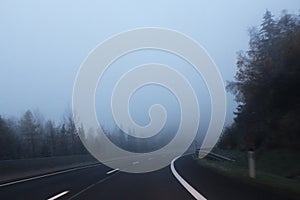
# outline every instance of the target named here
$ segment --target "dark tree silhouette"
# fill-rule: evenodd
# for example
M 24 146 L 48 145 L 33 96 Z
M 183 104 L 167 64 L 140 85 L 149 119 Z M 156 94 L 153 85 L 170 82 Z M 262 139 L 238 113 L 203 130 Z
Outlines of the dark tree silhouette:
M 240 148 L 246 148 L 249 139 L 247 131 L 251 131 L 253 137 L 252 139 L 256 147 L 271 148 L 286 148 L 294 150 L 299 150 L 300 146 L 300 125 L 299 127 L 300 100 L 300 17 L 296 15 L 291 15 L 284 11 L 279 19 L 275 19 L 268 10 L 263 17 L 263 21 L 259 29 L 253 27 L 250 31 L 249 51 L 244 52 L 240 52 L 238 57 L 237 66 L 238 71 L 235 76 L 235 81 L 229 82 L 226 88 L 236 96 L 236 100 L 239 104 L 237 110 L 234 125 L 226 129 L 220 144 L 222 146 L 235 146 L 234 143 L 238 143 Z

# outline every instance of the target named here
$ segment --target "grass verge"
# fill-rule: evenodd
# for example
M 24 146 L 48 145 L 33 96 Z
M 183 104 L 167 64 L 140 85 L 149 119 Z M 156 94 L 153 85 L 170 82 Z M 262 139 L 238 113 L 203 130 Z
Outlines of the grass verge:
M 232 178 L 237 179 L 245 183 L 264 189 L 271 190 L 276 193 L 279 193 L 285 196 L 295 199 L 300 199 L 300 181 L 296 179 L 293 179 L 282 176 L 283 172 L 279 175 L 273 173 L 271 172 L 278 171 L 282 166 L 274 166 L 268 169 L 260 167 L 262 166 L 270 167 L 268 160 L 270 156 L 266 155 L 265 157 L 261 156 L 257 163 L 259 167 L 256 171 L 256 177 L 257 178 L 253 179 L 248 176 L 247 159 L 247 152 L 231 151 L 227 151 L 217 150 L 216 153 L 232 158 L 236 160 L 236 162 L 219 161 L 208 159 L 196 159 L 199 164 L 204 167 L 213 170 L 218 173 L 225 176 Z M 273 163 L 274 159 L 270 161 Z M 290 169 L 286 171 L 291 171 Z

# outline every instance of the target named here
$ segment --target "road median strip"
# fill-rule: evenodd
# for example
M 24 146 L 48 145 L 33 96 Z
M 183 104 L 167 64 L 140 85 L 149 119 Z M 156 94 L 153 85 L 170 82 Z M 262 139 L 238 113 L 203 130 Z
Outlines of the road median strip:
M 72 168 L 65 170 L 54 172 L 46 174 L 36 176 L 28 178 L 26 178 L 14 181 L 1 184 L 0 183 L 0 187 L 2 187 L 15 184 L 24 182 L 28 181 L 42 178 L 51 176 L 65 173 L 78 170 L 88 168 L 98 166 L 102 164 L 91 164 L 89 165 L 84 166 L 73 168 Z
M 0 180 L 0 186 L 4 186 L 35 179 L 38 177 L 43 177 L 48 176 L 52 174 L 57 174 L 65 172 L 72 171 L 89 166 L 96 165 L 100 163 L 89 155 L 73 155 L 71 156 L 67 156 L 51 157 L 30 159 L 10 160 L 6 160 L 0 161 L 0 169 L 1 173 Z

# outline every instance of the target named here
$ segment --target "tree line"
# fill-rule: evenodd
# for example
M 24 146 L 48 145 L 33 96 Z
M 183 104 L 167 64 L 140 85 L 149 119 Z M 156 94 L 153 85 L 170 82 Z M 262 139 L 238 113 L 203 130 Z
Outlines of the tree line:
M 250 37 L 249 44 L 249 50 L 240 52 L 237 61 L 237 71 L 235 76 L 235 80 L 227 83 L 227 90 L 233 93 L 238 104 L 235 116 L 234 123 L 226 128 L 219 143 L 219 147 L 225 148 L 254 149 L 286 149 L 296 151 L 300 151 L 300 64 L 300 15 L 293 15 L 283 11 L 279 18 L 274 18 L 271 12 L 267 11 L 263 17 L 260 27 L 251 28 L 249 32 Z
M 65 116 L 63 120 L 60 124 L 56 125 L 54 121 L 50 120 L 45 120 L 41 114 L 28 110 L 18 119 L 7 119 L 0 116 L 0 160 L 30 158 L 58 156 L 81 154 L 86 154 L 88 153 L 79 137 L 85 134 L 82 128 L 77 129 L 75 125 L 74 120 L 71 113 Z M 162 147 L 172 138 L 172 135 L 161 133 L 151 139 L 143 139 L 135 137 L 135 130 L 127 126 L 129 135 L 122 131 L 122 124 L 120 128 L 116 125 L 112 128 L 107 128 L 102 125 L 102 128 L 108 138 L 116 145 L 128 151 L 135 152 L 144 152 L 153 151 Z M 99 145 L 99 140 L 101 140 L 101 135 L 97 135 L 94 140 L 95 145 Z
M 61 124 L 57 125 L 52 121 L 50 120 L 45 121 L 40 117 L 35 116 L 29 109 L 18 119 L 6 119 L 0 116 L 0 160 L 9 159 L 34 158 L 41 157 L 57 156 L 79 154 L 86 154 L 87 152 L 80 140 L 75 124 L 71 115 L 66 116 Z

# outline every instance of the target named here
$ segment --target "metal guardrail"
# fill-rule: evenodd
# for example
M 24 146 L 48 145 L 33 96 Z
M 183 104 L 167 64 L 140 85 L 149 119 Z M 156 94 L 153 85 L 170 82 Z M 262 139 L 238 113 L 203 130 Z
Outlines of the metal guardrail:
M 235 160 L 224 156 L 222 155 L 221 155 L 211 152 L 208 153 L 202 150 L 198 149 L 197 148 L 196 153 L 195 151 L 197 158 L 202 151 L 203 153 L 207 154 L 206 156 L 212 159 L 218 160 L 220 161 L 224 161 L 235 162 Z

